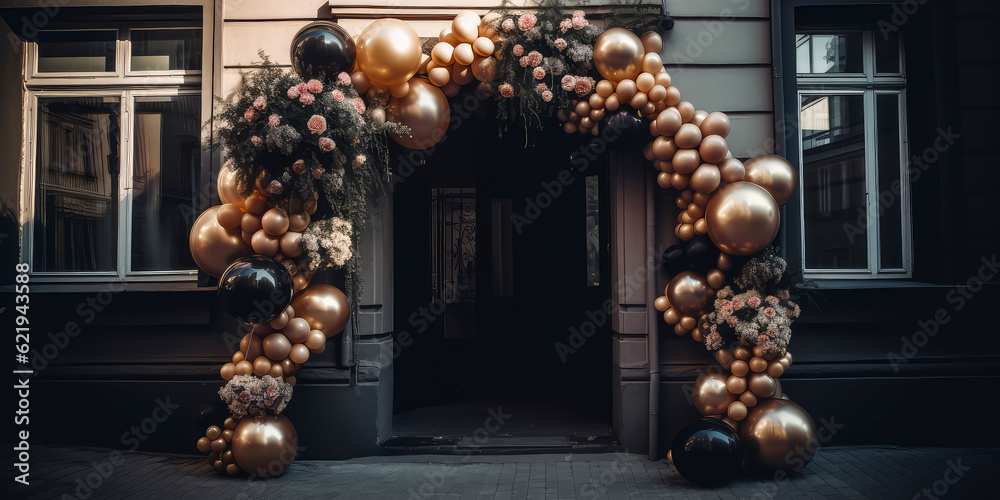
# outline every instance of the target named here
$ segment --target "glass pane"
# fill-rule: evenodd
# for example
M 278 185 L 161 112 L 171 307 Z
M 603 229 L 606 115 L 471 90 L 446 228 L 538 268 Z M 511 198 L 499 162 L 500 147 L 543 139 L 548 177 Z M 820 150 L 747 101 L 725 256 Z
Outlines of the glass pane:
M 586 220 L 587 242 L 587 286 L 600 286 L 600 228 L 599 195 L 599 179 L 597 175 L 586 176 Z
M 877 116 L 877 156 L 879 195 L 878 203 L 879 223 L 879 244 L 882 269 L 903 269 L 902 242 L 902 201 L 900 193 L 900 139 L 899 94 L 881 94 L 876 96 Z
M 866 184 L 864 118 L 864 101 L 862 95 L 802 95 L 800 116 L 802 132 L 805 245 L 806 267 L 812 269 L 867 269 L 866 202 Z
M 161 29 L 157 30 L 131 30 L 131 71 L 196 70 L 201 70 L 202 40 L 202 29 Z
M 36 186 L 33 257 L 35 271 L 112 271 L 116 269 L 117 249 L 119 146 L 119 97 L 92 98 L 64 97 L 60 98 L 39 98 L 36 167 Z
M 135 102 L 132 222 L 131 269 L 137 271 L 192 269 L 196 267 L 189 250 L 188 235 L 196 213 L 197 173 L 200 154 L 200 96 L 191 95 L 166 97 L 136 97 Z
M 876 73 L 887 74 L 900 74 L 900 43 L 898 33 L 886 30 L 885 34 L 880 30 L 874 32 L 873 35 L 875 41 L 876 61 L 875 59 Z
M 797 74 L 855 73 L 863 73 L 863 39 L 861 34 L 796 34 L 796 50 Z
M 38 72 L 115 72 L 115 63 L 116 31 L 43 31 L 38 34 Z
M 475 303 L 477 294 L 476 281 L 476 230 L 477 226 L 476 193 L 474 188 L 432 188 L 432 210 L 434 214 L 432 221 L 432 270 L 436 297 L 446 304 L 467 303 Z

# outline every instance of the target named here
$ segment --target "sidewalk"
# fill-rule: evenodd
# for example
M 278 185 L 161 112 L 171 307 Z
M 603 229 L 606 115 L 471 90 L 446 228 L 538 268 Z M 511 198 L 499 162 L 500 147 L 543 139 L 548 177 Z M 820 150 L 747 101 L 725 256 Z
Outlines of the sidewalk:
M 296 461 L 284 476 L 269 481 L 219 476 L 204 459 L 183 455 L 123 452 L 116 465 L 111 464 L 112 450 L 46 447 L 32 453 L 31 484 L 27 489 L 14 482 L 10 467 L 4 474 L 3 498 L 116 498 L 155 499 L 190 498 L 262 499 L 273 498 L 458 499 L 473 498 L 520 499 L 627 498 L 677 498 L 688 499 L 849 498 L 932 499 L 946 496 L 950 499 L 995 498 L 1000 470 L 1000 449 L 913 448 L 895 447 L 824 447 L 808 467 L 790 480 L 745 477 L 713 489 L 697 488 L 682 478 L 664 461 L 651 461 L 634 454 L 465 456 L 426 455 L 370 457 L 341 461 Z

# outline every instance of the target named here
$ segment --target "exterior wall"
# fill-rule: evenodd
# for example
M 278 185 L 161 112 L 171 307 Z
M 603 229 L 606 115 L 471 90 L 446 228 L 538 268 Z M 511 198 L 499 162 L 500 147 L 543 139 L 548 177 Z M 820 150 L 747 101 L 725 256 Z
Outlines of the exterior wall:
M 21 169 L 22 143 L 23 129 L 17 125 L 22 123 L 22 113 L 24 92 L 19 73 L 15 71 L 2 71 L 0 75 L 0 122 L 3 132 L 0 136 L 0 264 L 0 283 L 9 283 L 13 281 L 13 264 L 17 257 L 19 231 L 17 221 L 20 201 L 19 178 Z M 0 22 L 0 36 L 4 41 L 0 46 L 0 68 L 18 68 L 22 63 L 22 46 L 7 42 L 14 36 L 6 23 Z

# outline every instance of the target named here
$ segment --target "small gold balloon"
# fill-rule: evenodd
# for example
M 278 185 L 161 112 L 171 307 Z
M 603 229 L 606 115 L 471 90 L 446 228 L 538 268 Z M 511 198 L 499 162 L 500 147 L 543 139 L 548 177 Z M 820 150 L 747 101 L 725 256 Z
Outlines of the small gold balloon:
M 667 286 L 666 295 L 671 306 L 683 315 L 696 317 L 701 315 L 711 299 L 713 292 L 702 275 L 692 271 L 685 271 L 675 276 Z
M 420 66 L 422 50 L 420 38 L 410 25 L 398 19 L 384 18 L 371 23 L 360 35 L 357 44 L 357 59 L 359 67 L 372 82 L 388 87 L 401 84 L 415 75 Z
M 740 440 L 743 446 L 748 465 L 768 471 L 782 470 L 788 472 L 798 471 L 812 460 L 818 445 L 815 425 L 809 414 L 798 405 L 790 401 L 779 399 L 769 399 L 761 402 L 751 410 L 740 426 Z
M 731 369 L 731 366 L 736 360 L 731 351 L 727 349 L 721 349 L 714 352 L 713 356 L 719 364 L 721 366 L 725 369 Z
M 776 202 L 765 189 L 751 182 L 741 181 L 724 186 L 713 195 L 707 207 L 706 216 L 708 227 L 708 234 L 713 243 L 725 253 L 744 256 L 752 255 L 762 250 L 773 241 L 779 229 L 780 215 Z
M 281 333 L 272 333 L 262 340 L 262 347 L 264 354 L 274 362 L 279 362 L 288 356 L 292 345 L 288 338 Z
M 401 123 L 411 129 L 410 135 L 392 134 L 394 140 L 405 147 L 412 149 L 424 149 L 432 146 L 442 139 L 447 132 L 450 120 L 450 110 L 446 95 L 438 88 L 426 80 L 416 78 L 410 81 L 410 92 L 403 98 L 392 98 L 387 106 L 390 113 L 390 121 Z
M 283 415 L 248 416 L 243 418 L 235 429 L 232 444 L 232 453 L 236 463 L 243 471 L 262 477 L 273 477 L 281 475 L 294 460 L 297 452 L 297 433 L 289 420 Z
M 192 227 L 189 238 L 189 248 L 197 266 L 211 276 L 220 277 L 232 262 L 240 258 L 251 255 L 252 251 L 242 238 L 240 229 L 225 229 L 219 224 L 217 214 L 220 206 L 215 206 L 205 211 L 197 218 Z
M 228 230 L 236 229 L 241 227 L 242 219 L 244 215 L 243 211 L 237 205 L 230 203 L 226 203 L 220 207 L 217 213 L 217 220 L 222 227 Z
M 648 53 L 653 53 L 657 54 L 662 51 L 663 45 L 662 37 L 656 31 L 648 31 L 643 34 L 640 39 L 643 45 L 644 51 Z
M 476 59 L 470 67 L 475 78 L 482 82 L 491 82 L 497 79 L 498 74 L 497 61 L 494 57 L 482 57 Z
M 719 168 L 712 164 L 705 163 L 698 167 L 692 175 L 689 183 L 692 189 L 700 193 L 710 193 L 716 190 L 720 184 L 721 180 Z
M 724 287 L 726 278 L 724 273 L 718 269 L 712 269 L 706 274 L 707 281 L 711 287 L 718 290 Z M 699 219 L 700 221 L 704 221 L 706 219 Z
M 734 401 L 729 407 L 727 412 L 729 417 L 735 421 L 741 421 L 746 418 L 749 410 L 744 402 L 740 401 Z
M 240 194 L 240 190 L 238 184 L 235 170 L 228 168 L 229 162 L 221 168 L 217 180 L 217 188 L 220 199 L 223 204 L 233 204 L 240 208 L 244 207 L 244 199 Z
M 737 396 L 728 391 L 726 377 L 722 374 L 706 372 L 701 374 L 695 382 L 692 397 L 694 407 L 703 415 L 715 415 L 724 414 L 732 403 L 737 400 Z
M 749 372 L 750 368 L 747 362 L 743 360 L 736 360 L 731 363 L 730 370 L 734 376 L 741 377 L 745 377 Z
M 265 212 L 261 218 L 261 223 L 262 229 L 269 234 L 275 236 L 279 236 L 283 234 L 288 230 L 289 224 L 289 219 L 287 213 L 282 208 L 273 208 Z
M 605 31 L 594 44 L 593 51 L 594 66 L 603 77 L 614 82 L 618 82 L 627 79 L 634 79 L 641 71 L 642 60 L 646 51 L 640 38 L 631 32 L 622 28 L 617 27 Z
M 788 161 L 777 155 L 769 154 L 753 157 L 745 163 L 746 175 L 745 180 L 762 187 L 771 195 L 778 206 L 784 205 L 793 195 L 798 185 L 797 172 Z
M 751 372 L 747 377 L 747 387 L 757 396 L 761 398 L 768 398 L 774 396 L 776 389 L 776 384 L 774 379 L 765 373 Z
M 765 359 L 755 356 L 749 360 L 749 368 L 753 371 L 758 373 L 763 372 L 767 369 L 767 362 Z
M 731 130 L 731 121 L 725 113 L 717 112 L 710 113 L 701 123 L 700 126 L 704 135 L 718 135 L 724 138 L 728 135 Z
M 739 396 L 739 400 L 745 404 L 749 409 L 755 406 L 759 401 L 758 397 L 754 393 L 750 391 L 746 391 L 741 395 Z
M 727 158 L 718 163 L 721 175 L 721 181 L 727 184 L 744 180 L 746 172 L 743 163 L 734 158 Z
M 728 152 L 728 146 L 726 140 L 719 135 L 704 136 L 699 147 L 699 152 L 702 158 L 705 163 L 716 164 L 720 163 L 725 159 Z
M 236 374 L 236 368 L 234 363 L 225 363 L 220 370 L 220 374 L 222 379 L 227 381 L 232 379 Z
M 741 346 L 742 347 L 736 347 L 733 351 L 734 358 L 745 361 L 749 361 L 753 354 L 746 348 Z

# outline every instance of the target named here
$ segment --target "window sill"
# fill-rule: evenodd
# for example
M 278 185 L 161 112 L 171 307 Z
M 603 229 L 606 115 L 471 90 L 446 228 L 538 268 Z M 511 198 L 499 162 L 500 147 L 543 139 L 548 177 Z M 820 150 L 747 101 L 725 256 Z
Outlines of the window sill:
M 203 293 L 210 292 L 215 293 L 218 287 L 212 286 L 208 287 L 198 286 L 198 281 L 148 282 L 129 282 L 115 281 L 110 283 L 30 283 L 30 293 L 88 293 L 105 291 L 120 292 L 199 292 Z M 11 293 L 15 291 L 14 285 L 0 287 L 0 293 Z
M 832 290 L 845 289 L 843 290 L 860 289 L 864 289 L 868 290 L 877 289 L 902 289 L 900 288 L 917 289 L 954 288 L 956 285 L 936 284 L 909 280 L 891 279 L 831 279 L 811 278 L 812 283 L 816 284 L 815 288 L 811 287 L 805 287 L 805 289 Z

